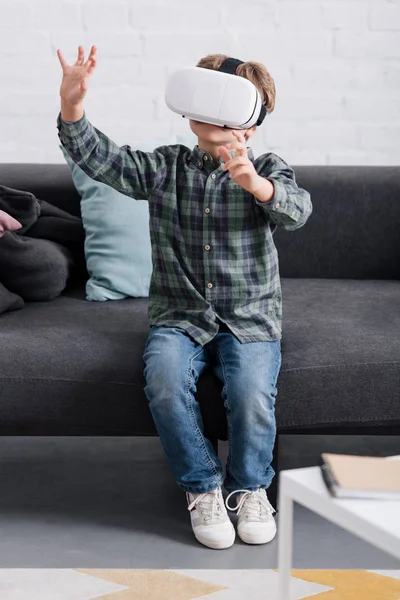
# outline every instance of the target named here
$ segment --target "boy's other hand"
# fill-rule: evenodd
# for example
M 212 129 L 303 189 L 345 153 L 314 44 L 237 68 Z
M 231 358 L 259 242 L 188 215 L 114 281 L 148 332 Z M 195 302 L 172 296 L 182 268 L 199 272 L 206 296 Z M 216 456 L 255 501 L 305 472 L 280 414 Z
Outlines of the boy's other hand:
M 88 59 L 85 63 L 84 48 L 79 45 L 77 60 L 73 65 L 69 65 L 65 59 L 60 49 L 56 50 L 63 72 L 62 81 L 60 89 L 60 93 L 62 105 L 66 111 L 74 112 L 78 111 L 83 113 L 82 103 L 88 88 L 88 80 L 95 70 L 97 62 L 96 52 L 97 50 L 96 46 L 92 46 Z M 68 119 L 62 114 L 63 118 Z
M 237 142 L 218 147 L 219 154 L 225 162 L 221 167 L 223 171 L 229 171 L 229 177 L 252 194 L 259 187 L 260 183 L 259 181 L 260 177 L 257 173 L 253 164 L 248 157 L 245 137 L 243 133 L 236 130 L 232 130 L 233 135 L 237 138 Z M 232 159 L 230 152 L 235 151 L 235 155 Z

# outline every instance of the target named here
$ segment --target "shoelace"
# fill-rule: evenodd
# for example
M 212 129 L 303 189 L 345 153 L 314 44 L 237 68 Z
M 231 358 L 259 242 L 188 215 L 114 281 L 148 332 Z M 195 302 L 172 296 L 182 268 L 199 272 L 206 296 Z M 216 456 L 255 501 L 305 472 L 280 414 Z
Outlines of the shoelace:
M 270 503 L 266 495 L 258 492 L 254 492 L 247 490 L 235 490 L 229 494 L 225 501 L 226 507 L 229 510 L 235 512 L 239 515 L 245 505 L 245 510 L 248 516 L 255 519 L 262 519 L 263 515 L 263 510 L 270 514 L 277 512 Z M 230 507 L 229 502 L 230 497 L 240 492 L 242 495 L 238 503 L 234 508 Z
M 196 507 L 202 515 L 206 521 L 213 520 L 211 519 L 215 518 L 219 521 L 223 516 L 221 501 L 223 504 L 223 499 L 220 490 L 216 490 L 218 491 L 205 493 L 201 494 L 190 503 L 188 507 L 189 511 Z

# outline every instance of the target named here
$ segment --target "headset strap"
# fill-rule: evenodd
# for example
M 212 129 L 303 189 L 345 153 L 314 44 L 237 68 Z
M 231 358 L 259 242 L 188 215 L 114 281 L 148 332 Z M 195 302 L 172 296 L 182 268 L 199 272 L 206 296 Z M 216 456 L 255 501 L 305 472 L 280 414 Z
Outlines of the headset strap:
M 223 72 L 234 75 L 236 74 L 236 70 L 239 65 L 245 62 L 234 58 L 227 58 L 219 67 L 218 71 Z M 262 105 L 259 117 L 256 124 L 257 126 L 261 125 L 267 113 L 265 105 Z
M 241 64 L 243 64 L 244 61 L 239 60 L 234 58 L 227 58 L 221 65 L 218 70 L 219 71 L 231 74 L 235 75 L 237 67 Z
M 257 126 L 261 125 L 267 114 L 267 111 L 265 105 L 263 104 L 261 108 L 259 117 L 256 124 Z

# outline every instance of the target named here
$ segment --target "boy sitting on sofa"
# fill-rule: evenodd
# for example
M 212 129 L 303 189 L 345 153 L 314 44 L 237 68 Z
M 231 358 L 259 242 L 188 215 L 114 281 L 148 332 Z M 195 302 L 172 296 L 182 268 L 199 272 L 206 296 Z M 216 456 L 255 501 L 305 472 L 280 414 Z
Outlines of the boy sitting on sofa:
M 178 485 L 185 491 L 194 535 L 199 542 L 213 549 L 229 548 L 235 541 L 235 531 L 226 509 L 238 512 L 238 535 L 247 544 L 266 544 L 276 535 L 275 513 L 266 492 L 275 474 L 271 464 L 276 432 L 275 413 L 276 386 L 281 363 L 282 302 L 278 258 L 272 235 L 277 225 L 292 232 L 304 225 L 313 210 L 309 193 L 297 186 L 293 170 L 278 155 L 267 153 L 255 159 L 246 142 L 258 129 L 255 125 L 247 129 L 229 129 L 190 119 L 190 127 L 199 140 L 193 150 L 181 145 L 157 147 L 153 152 L 132 151 L 128 145 L 119 147 L 88 121 L 83 106 L 89 79 L 95 70 L 97 62 L 95 45 L 85 62 L 84 49 L 80 46 L 75 64 L 69 65 L 58 49 L 63 75 L 60 91 L 61 112 L 58 118 L 59 138 L 72 159 L 92 178 L 108 185 L 130 197 L 149 201 L 153 269 L 150 287 L 148 315 L 150 330 L 144 353 L 146 387 L 145 391 L 159 436 Z M 229 450 L 225 479 L 222 465 L 210 441 L 205 438 L 199 406 L 195 399 L 196 383 L 208 365 L 223 384 L 222 394 L 227 414 Z M 275 85 L 267 69 L 259 62 L 245 62 L 238 65 L 235 75 L 248 79 L 257 87 L 268 114 L 274 109 Z M 197 67 L 217 70 L 228 57 L 217 53 L 201 59 Z M 229 498 L 238 493 L 239 497 L 236 507 L 229 506 Z M 225 504 L 221 486 L 229 493 Z

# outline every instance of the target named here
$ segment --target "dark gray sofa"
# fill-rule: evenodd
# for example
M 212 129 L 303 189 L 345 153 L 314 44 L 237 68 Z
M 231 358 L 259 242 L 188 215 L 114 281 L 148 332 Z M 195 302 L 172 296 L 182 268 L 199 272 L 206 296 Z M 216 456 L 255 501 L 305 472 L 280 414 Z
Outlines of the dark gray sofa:
M 277 471 L 278 443 L 280 433 L 383 433 L 400 435 L 400 167 L 295 167 L 298 184 L 311 192 L 314 211 L 306 227 L 294 232 L 276 231 L 275 238 L 280 257 L 284 310 L 283 362 L 278 384 L 276 411 L 278 430 L 274 466 Z M 143 388 L 144 384 L 142 354 L 149 329 L 147 321 L 147 298 L 91 304 L 84 299 L 84 282 L 74 279 L 62 297 L 50 302 L 29 304 L 22 310 L 0 316 L 0 435 L 156 435 Z M 79 214 L 79 198 L 74 188 L 68 167 L 63 165 L 1 164 L 0 184 L 33 192 L 36 196 L 75 214 Z M 213 442 L 226 438 L 226 425 L 219 384 L 209 371 L 198 382 L 198 399 L 202 408 L 206 433 Z M 275 498 L 275 487 L 270 494 Z

